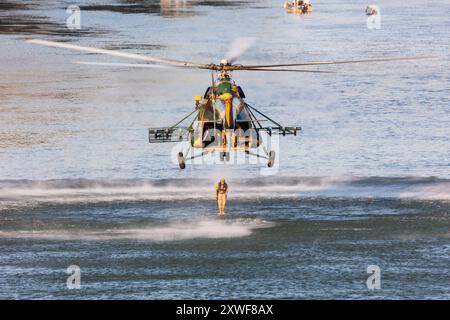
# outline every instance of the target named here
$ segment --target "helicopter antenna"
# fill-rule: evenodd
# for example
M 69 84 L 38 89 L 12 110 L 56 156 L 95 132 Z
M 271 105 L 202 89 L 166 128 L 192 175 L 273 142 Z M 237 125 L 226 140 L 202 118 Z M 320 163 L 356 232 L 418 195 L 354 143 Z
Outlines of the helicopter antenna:
M 212 70 L 211 73 L 211 78 L 212 84 L 211 88 L 213 94 L 214 92 L 214 88 L 215 84 L 214 79 L 214 70 Z
M 214 135 L 216 131 L 216 116 L 215 107 L 214 105 L 215 99 L 213 99 L 215 90 L 214 71 L 215 70 L 211 70 L 211 78 L 212 82 L 211 91 L 211 105 L 213 114 L 214 124 Z

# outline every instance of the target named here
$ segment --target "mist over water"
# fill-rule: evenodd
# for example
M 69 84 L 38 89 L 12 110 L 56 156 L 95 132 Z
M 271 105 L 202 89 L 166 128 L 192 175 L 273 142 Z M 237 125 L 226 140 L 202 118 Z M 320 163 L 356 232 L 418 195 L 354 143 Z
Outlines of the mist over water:
M 67 241 L 78 240 L 89 241 L 122 240 L 170 241 L 175 241 L 195 239 L 214 239 L 242 237 L 250 235 L 253 229 L 271 225 L 269 223 L 259 220 L 254 219 L 248 220 L 237 219 L 225 221 L 208 218 L 197 219 L 185 221 L 175 221 L 168 224 L 143 228 L 142 227 L 128 228 L 118 228 L 102 230 L 82 230 L 84 229 L 64 230 L 52 229 L 40 231 L 10 231 L 0 232 L 0 237 L 5 238 L 14 238 L 37 239 Z
M 187 200 L 211 201 L 215 197 L 214 188 L 215 181 L 211 179 L 203 179 L 129 180 L 94 180 L 80 179 L 78 180 L 49 180 L 45 181 L 11 180 L 0 181 L 0 204 L 6 205 L 12 203 L 18 206 L 36 203 L 52 203 L 56 204 L 75 203 L 160 201 Z M 432 200 L 450 201 L 450 180 L 434 178 L 390 178 L 372 177 L 368 178 L 352 177 L 278 177 L 264 177 L 244 179 L 233 179 L 233 188 L 229 194 L 235 199 L 268 199 L 281 200 L 285 198 L 309 198 L 316 199 L 328 198 L 391 199 Z
M 426 15 L 420 9 L 423 1 L 381 1 L 381 30 L 366 29 L 365 4 L 332 0 L 314 2 L 314 13 L 304 16 L 285 14 L 280 1 L 77 1 L 82 13 L 82 29 L 67 30 L 65 10 L 73 1 L 6 1 L 0 3 L 0 252 L 0 298 L 101 299 L 244 298 L 351 298 L 450 299 L 450 218 L 450 157 L 449 18 L 450 3 L 428 0 Z M 72 61 L 133 62 L 128 60 L 30 45 L 25 39 L 36 38 L 203 63 L 219 62 L 237 36 L 257 38 L 253 47 L 237 62 L 243 64 L 278 63 L 391 56 L 434 55 L 434 59 L 381 64 L 345 65 L 314 68 L 338 72 L 328 75 L 235 72 L 232 77 L 244 90 L 249 103 L 284 125 L 303 127 L 300 136 L 280 138 L 276 175 L 261 176 L 265 164 L 190 165 L 182 172 L 170 158 L 182 145 L 148 145 L 147 127 L 171 125 L 194 108 L 193 97 L 204 92 L 212 75 L 201 70 L 129 69 L 75 65 Z M 225 218 L 218 218 L 213 183 L 225 176 L 230 188 Z M 82 290 L 66 290 L 66 268 L 74 263 L 82 269 Z M 371 291 L 366 288 L 367 265 L 379 265 L 382 272 L 382 290 Z

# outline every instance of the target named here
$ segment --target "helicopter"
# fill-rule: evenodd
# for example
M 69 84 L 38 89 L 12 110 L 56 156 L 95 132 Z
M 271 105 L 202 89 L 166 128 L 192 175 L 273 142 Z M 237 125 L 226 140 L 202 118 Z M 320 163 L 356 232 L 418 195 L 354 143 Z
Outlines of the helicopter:
M 27 40 L 28 43 L 52 47 L 76 50 L 91 53 L 104 54 L 122 58 L 144 61 L 146 63 L 128 63 L 86 62 L 76 61 L 76 64 L 141 68 L 156 68 L 165 67 L 210 70 L 211 74 L 211 83 L 207 88 L 203 96 L 194 96 L 195 105 L 194 110 L 172 126 L 153 128 L 148 129 L 150 143 L 160 143 L 189 141 L 188 149 L 184 152 L 180 151 L 177 156 L 180 169 L 185 169 L 187 161 L 212 153 L 218 152 L 222 162 L 230 161 L 230 152 L 243 152 L 249 155 L 266 159 L 268 167 L 273 167 L 275 160 L 275 151 L 269 149 L 269 143 L 263 139 L 263 132 L 269 136 L 276 134 L 283 136 L 290 135 L 296 136 L 303 129 L 298 126 L 283 126 L 246 102 L 246 96 L 242 89 L 232 78 L 232 71 L 319 73 L 323 74 L 336 73 L 331 71 L 291 68 L 296 67 L 361 63 L 367 63 L 430 58 L 425 56 L 376 58 L 356 60 L 319 61 L 296 63 L 251 65 L 235 64 L 236 60 L 246 51 L 250 48 L 254 40 L 250 38 L 239 38 L 231 45 L 226 58 L 217 63 L 202 64 L 178 60 L 160 58 L 146 55 L 92 47 L 87 47 L 65 43 L 36 39 Z M 188 126 L 181 126 L 182 122 L 193 118 Z M 193 149 L 200 149 L 202 153 L 195 155 Z M 260 146 L 263 150 L 263 154 L 256 152 Z M 262 125 L 262 121 L 267 121 L 270 125 Z
M 225 68 L 231 64 L 224 58 L 220 63 L 222 67 L 215 80 L 212 73 L 211 84 L 206 90 L 203 96 L 194 96 L 195 106 L 193 111 L 173 126 L 162 128 L 149 128 L 149 143 L 190 141 L 187 151 L 178 153 L 178 162 L 181 169 L 185 169 L 186 161 L 204 156 L 209 153 L 219 152 L 221 162 L 230 161 L 230 152 L 243 152 L 249 155 L 266 159 L 268 167 L 272 167 L 275 160 L 275 151 L 270 150 L 270 141 L 264 138 L 263 133 L 269 136 L 273 134 L 294 135 L 301 131 L 301 127 L 285 127 L 270 118 L 260 111 L 248 104 L 245 100 L 246 96 L 241 87 L 237 85 L 231 77 L 231 72 Z M 188 127 L 179 127 L 180 123 L 194 115 L 194 119 Z M 191 151 L 196 148 L 201 149 L 201 153 L 196 155 Z M 262 126 L 261 121 L 268 121 L 271 125 Z M 261 146 L 264 154 L 255 151 Z M 265 119 L 257 119 L 256 113 Z

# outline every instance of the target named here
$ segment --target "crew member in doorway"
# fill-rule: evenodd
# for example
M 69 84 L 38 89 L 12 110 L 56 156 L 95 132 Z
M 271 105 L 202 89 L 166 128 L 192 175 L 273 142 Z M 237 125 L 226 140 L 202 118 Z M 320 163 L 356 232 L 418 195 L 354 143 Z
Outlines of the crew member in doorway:
M 216 187 L 216 197 L 219 211 L 219 215 L 223 217 L 224 213 L 227 197 L 228 186 L 225 181 L 226 180 L 222 178 L 217 184 Z

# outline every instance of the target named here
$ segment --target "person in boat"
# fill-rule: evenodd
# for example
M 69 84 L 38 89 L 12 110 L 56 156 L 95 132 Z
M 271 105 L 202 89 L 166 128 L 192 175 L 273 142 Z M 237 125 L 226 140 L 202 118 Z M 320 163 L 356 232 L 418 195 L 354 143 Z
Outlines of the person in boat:
M 298 10 L 302 13 L 307 13 L 312 11 L 312 5 L 310 1 L 311 0 L 287 0 L 284 5 L 285 8 L 291 10 Z
M 224 213 L 227 197 L 228 186 L 226 182 L 225 183 L 225 179 L 221 178 L 219 182 L 217 183 L 216 188 L 216 198 L 218 206 L 219 211 L 219 215 L 223 217 Z
M 312 11 L 312 5 L 310 1 L 311 0 L 302 0 L 304 1 L 300 1 L 300 6 L 302 10 L 304 13 Z
M 377 15 L 378 15 L 378 13 L 377 9 L 375 5 L 370 5 L 366 7 L 366 15 L 370 16 Z

